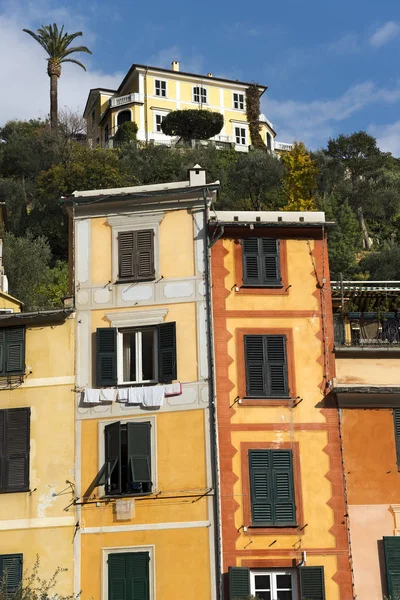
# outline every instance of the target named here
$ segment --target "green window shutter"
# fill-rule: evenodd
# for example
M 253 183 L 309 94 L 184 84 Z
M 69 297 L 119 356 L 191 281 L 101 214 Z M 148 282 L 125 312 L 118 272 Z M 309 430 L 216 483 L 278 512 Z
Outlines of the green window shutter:
M 170 323 L 164 323 L 157 326 L 158 338 L 158 381 L 161 383 L 169 382 L 177 379 L 176 339 L 176 325 L 175 321 Z
M 104 435 L 105 433 L 105 464 L 102 470 L 99 472 L 97 485 L 105 484 L 106 488 L 106 494 L 120 494 L 122 491 L 122 482 L 121 437 L 121 426 L 120 422 L 116 422 L 109 425 L 105 426 Z
M 1 420 L 2 452 L 1 460 L 2 470 L 1 480 L 2 484 L 2 491 L 13 492 L 29 491 L 29 466 L 30 444 L 30 408 L 17 408 L 4 410 Z
M 133 279 L 136 275 L 136 254 L 135 250 L 136 244 L 136 233 L 131 231 L 129 232 L 120 232 L 118 235 L 118 250 L 119 272 L 119 278 L 124 279 Z
M 394 426 L 395 442 L 396 446 L 396 450 L 397 460 L 398 470 L 400 470 L 400 409 L 393 409 Z
M 4 491 L 6 486 L 6 460 L 7 456 L 6 435 L 6 429 L 5 431 L 6 423 L 5 424 L 7 410 L 0 410 L 0 492 Z
M 266 338 L 266 362 L 268 378 L 268 395 L 275 397 L 287 397 L 289 393 L 288 384 L 288 371 L 286 351 L 286 336 L 282 335 L 269 335 L 264 337 Z
M 251 286 L 281 286 L 280 261 L 280 245 L 279 240 L 268 238 L 255 238 L 248 238 L 243 240 L 242 245 L 243 277 L 243 284 Z
M 241 567 L 229 567 L 229 600 L 246 600 L 250 595 L 250 572 L 249 568 Z
M 128 467 L 133 483 L 151 483 L 151 424 L 148 422 L 137 423 L 133 422 L 127 422 L 127 443 Z
M 22 580 L 22 576 L 23 554 L 12 554 L 10 555 L 0 555 L 0 577 L 2 580 L 5 576 L 7 580 L 7 592 L 12 593 L 16 591 L 19 587 Z
M 300 600 L 325 600 L 324 568 L 323 566 L 316 566 L 318 567 L 311 566 L 309 567 L 305 566 L 303 567 L 299 567 L 300 585 Z
M 5 354 L 6 356 L 5 347 L 5 329 L 3 328 L 1 329 L 0 330 L 0 375 L 5 375 Z
M 252 524 L 256 526 L 269 526 L 273 525 L 273 494 L 271 476 L 271 452 L 268 450 L 249 450 L 250 485 Z
M 13 327 L 5 330 L 5 344 L 4 348 L 5 352 L 5 374 L 24 373 L 25 367 L 25 327 Z
M 117 332 L 116 328 L 98 328 L 96 332 L 96 385 L 99 387 L 107 387 L 117 385 Z
M 262 254 L 262 283 L 266 285 L 272 285 L 277 286 L 281 284 L 280 265 L 280 245 L 279 240 L 267 238 L 261 238 L 259 241 L 261 256 Z
M 137 275 L 139 279 L 149 279 L 154 278 L 154 230 L 145 230 L 136 232 L 137 240 Z
M 265 351 L 264 336 L 258 335 L 252 335 L 248 336 L 244 336 L 245 364 L 246 372 L 246 396 L 265 396 L 267 393 L 267 385 L 265 363 Z
M 149 600 L 149 553 L 145 552 L 132 552 L 130 553 L 117 553 L 109 554 L 108 559 L 108 584 L 109 592 L 108 596 L 109 600 Z
M 262 284 L 262 268 L 261 257 L 259 251 L 259 238 L 248 238 L 243 240 L 242 245 L 243 273 L 243 283 L 246 285 L 252 285 L 256 286 Z
M 123 553 L 108 554 L 108 596 L 109 600 L 129 600 L 127 586 L 128 581 L 127 572 L 127 554 Z
M 271 450 L 272 474 L 272 484 L 274 496 L 274 524 L 277 526 L 292 526 L 296 525 L 296 513 L 294 493 L 293 467 L 292 464 L 292 450 Z
M 388 593 L 389 598 L 396 600 L 400 597 L 400 536 L 384 536 L 383 538 L 385 558 Z

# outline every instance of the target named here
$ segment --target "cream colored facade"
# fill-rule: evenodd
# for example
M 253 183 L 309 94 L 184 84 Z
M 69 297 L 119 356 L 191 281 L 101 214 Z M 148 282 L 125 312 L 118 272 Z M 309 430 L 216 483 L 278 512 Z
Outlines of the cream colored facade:
M 94 142 L 107 147 L 112 147 L 114 134 L 123 120 L 134 121 L 138 127 L 138 140 L 151 143 L 173 145 L 177 140 L 163 134 L 161 130 L 161 121 L 172 110 L 201 109 L 221 112 L 224 118 L 224 126 L 220 133 L 213 139 L 219 147 L 233 147 L 238 151 L 247 151 L 251 143 L 246 112 L 246 90 L 251 84 L 245 82 L 216 78 L 210 73 L 206 76 L 179 71 L 179 63 L 173 61 L 171 70 L 141 65 L 133 65 L 117 90 L 95 89 L 90 90 L 84 114 L 87 121 L 88 134 Z M 260 133 L 269 150 L 274 151 L 274 139 L 276 135 L 272 124 L 264 115 L 260 115 Z M 288 150 L 292 145 L 279 143 L 276 150 Z M 267 90 L 266 86 L 259 86 L 260 96 Z

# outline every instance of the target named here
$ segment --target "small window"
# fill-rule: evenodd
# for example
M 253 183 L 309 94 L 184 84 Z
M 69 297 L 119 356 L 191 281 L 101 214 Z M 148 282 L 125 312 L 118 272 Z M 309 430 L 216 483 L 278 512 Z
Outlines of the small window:
M 0 376 L 4 376 L 22 374 L 25 372 L 25 327 L 12 327 L 8 328 L 0 328 Z
M 161 133 L 162 133 L 162 129 L 161 125 L 166 116 L 167 115 L 161 114 L 155 114 L 155 131 Z
M 251 504 L 252 526 L 259 527 L 269 527 L 274 526 L 279 527 L 296 526 L 296 510 L 295 506 L 292 455 L 292 450 L 249 450 L 249 459 L 250 486 Z
M 29 469 L 30 447 L 30 408 L 15 408 L 0 410 L 0 493 L 20 492 L 29 491 Z
M 5 554 L 0 556 L 0 579 L 7 578 L 7 594 L 14 594 L 18 590 L 22 580 L 23 560 L 23 554 Z
M 154 261 L 154 230 L 145 230 L 141 231 L 119 232 L 118 237 L 119 267 L 119 279 L 132 281 L 151 280 L 155 278 Z
M 261 600 L 277 599 L 292 600 L 297 600 L 297 591 L 296 574 L 294 570 L 281 571 L 280 569 L 275 571 L 251 571 L 250 578 L 250 583 L 251 595 L 256 597 Z
M 394 427 L 395 442 L 396 450 L 396 454 L 398 470 L 400 471 L 400 409 L 393 409 Z
M 109 588 L 108 600 L 115 600 L 128 599 L 150 600 L 149 583 L 149 568 L 150 558 L 148 552 L 129 552 L 119 553 L 108 553 L 108 590 Z
M 246 396 L 260 398 L 288 398 L 289 394 L 288 381 L 288 371 L 286 349 L 286 335 L 244 335 L 244 346 L 246 378 Z
M 93 110 L 91 114 L 91 126 L 93 130 L 94 128 L 96 123 L 95 110 Z
M 280 247 L 279 240 L 268 238 L 257 238 L 248 238 L 243 240 L 242 245 L 243 277 L 243 283 L 245 286 L 262 287 L 282 287 L 280 268 Z
M 202 104 L 207 103 L 207 92 L 206 88 L 196 86 L 196 87 L 193 88 L 193 101 L 197 103 L 201 103 Z
M 244 95 L 242 94 L 237 93 L 233 93 L 233 105 L 234 109 L 244 110 Z
M 119 334 L 122 338 L 122 370 L 121 375 L 123 383 L 148 383 L 157 381 L 156 347 L 157 341 L 157 328 L 147 327 L 142 329 L 134 329 L 120 330 Z
M 268 131 L 266 134 L 266 141 L 267 149 L 271 151 L 272 149 L 272 138 L 270 133 Z
M 235 136 L 236 144 L 241 145 L 247 145 L 246 142 L 246 129 L 244 128 L 239 127 L 235 127 Z
M 109 127 L 108 123 L 105 127 L 104 134 L 104 138 L 106 143 L 108 142 L 109 138 Z
M 137 422 L 131 421 L 124 424 L 118 421 L 104 427 L 105 456 L 104 464 L 97 475 L 93 486 L 105 486 L 105 494 L 109 496 L 130 495 L 140 495 L 152 493 L 151 451 L 151 422 Z
M 155 94 L 156 96 L 165 97 L 167 96 L 167 86 L 166 81 L 160 80 L 155 80 Z

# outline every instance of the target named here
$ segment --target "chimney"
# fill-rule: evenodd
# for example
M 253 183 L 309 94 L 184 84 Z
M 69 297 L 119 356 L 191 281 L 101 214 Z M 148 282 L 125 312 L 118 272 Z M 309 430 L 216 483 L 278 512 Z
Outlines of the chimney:
M 180 66 L 178 61 L 172 61 L 171 66 L 172 66 L 172 70 L 174 71 L 178 71 L 180 70 Z
M 210 79 L 213 75 L 210 71 L 207 75 L 207 77 L 210 77 Z
M 194 167 L 188 170 L 189 180 L 189 185 L 192 186 L 198 186 L 205 185 L 206 183 L 206 178 L 205 169 L 203 169 L 199 164 L 195 164 Z

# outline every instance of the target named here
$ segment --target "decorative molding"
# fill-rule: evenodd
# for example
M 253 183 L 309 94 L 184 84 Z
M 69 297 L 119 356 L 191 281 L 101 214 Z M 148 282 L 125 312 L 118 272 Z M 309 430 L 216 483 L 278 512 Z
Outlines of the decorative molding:
M 125 327 L 155 325 L 163 323 L 168 312 L 168 309 L 162 308 L 164 309 L 156 309 L 120 312 L 115 312 L 105 313 L 105 317 L 110 321 L 112 327 L 120 328 Z
M 136 230 L 134 229 L 150 228 L 160 224 L 164 217 L 165 213 L 163 212 L 154 212 L 150 214 L 147 212 L 132 212 L 127 214 L 110 216 L 107 217 L 107 223 L 112 227 L 121 227 Z
M 71 517 L 50 517 L 34 518 L 20 519 L 0 520 L 0 531 L 13 530 L 44 528 L 53 528 L 69 526 L 69 527 L 73 527 L 75 523 L 75 519 L 72 515 Z
M 394 516 L 395 525 L 394 530 L 394 535 L 399 537 L 400 533 L 400 504 L 393 504 L 389 507 L 392 512 Z
M 199 528 L 207 528 L 211 526 L 210 521 L 190 521 L 186 522 L 180 522 L 158 523 L 149 524 L 113 526 L 89 527 L 80 529 L 82 534 L 114 533 L 122 532 L 145 531 L 167 530 Z M 120 551 L 127 551 L 121 548 Z

